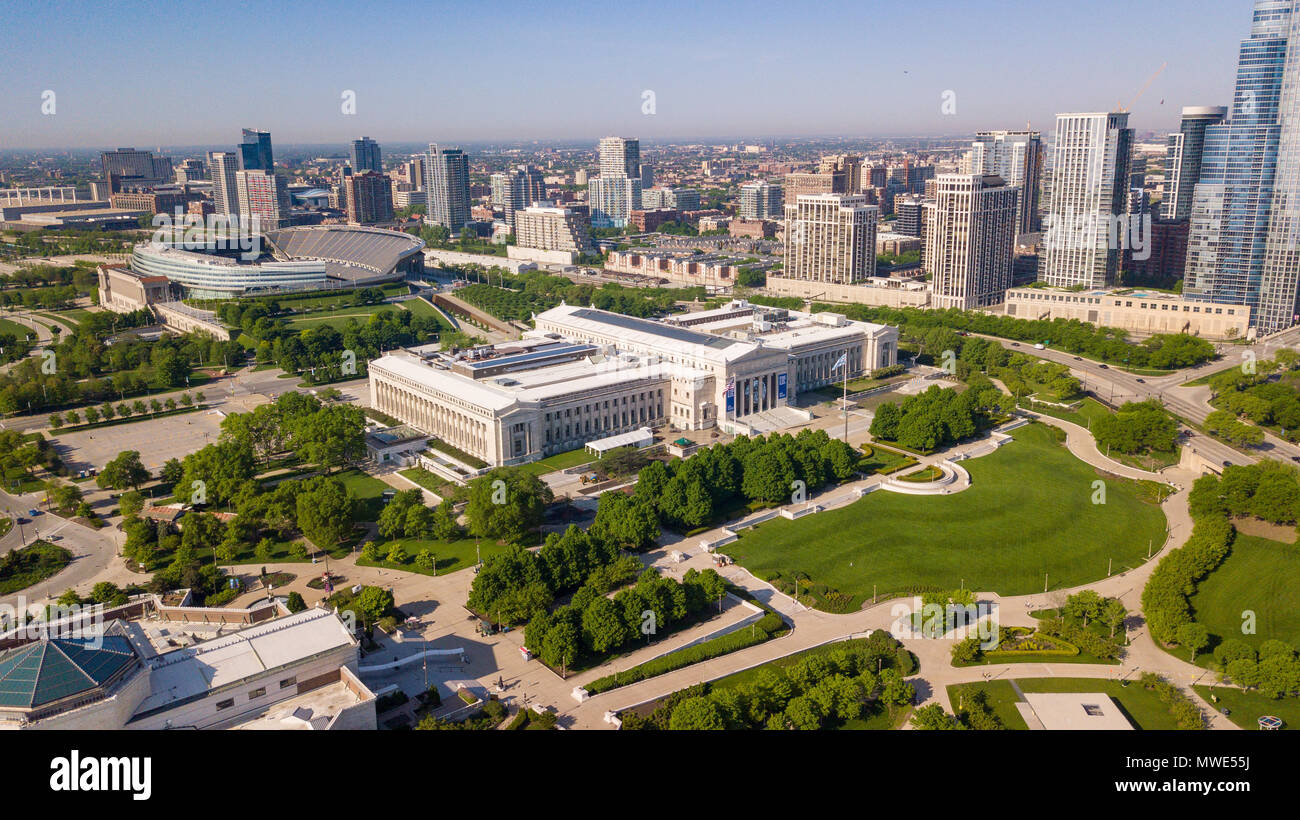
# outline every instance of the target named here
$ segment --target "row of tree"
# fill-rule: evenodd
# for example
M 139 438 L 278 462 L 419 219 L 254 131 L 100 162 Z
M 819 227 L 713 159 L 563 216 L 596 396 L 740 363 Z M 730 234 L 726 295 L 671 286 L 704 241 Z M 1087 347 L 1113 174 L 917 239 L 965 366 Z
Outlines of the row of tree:
M 1055 348 L 1101 361 L 1141 368 L 1180 369 L 1212 360 L 1217 355 L 1213 345 L 1203 339 L 1185 334 L 1156 334 L 1137 344 L 1128 341 L 1124 331 L 1091 325 L 1074 319 L 1030 320 L 975 311 L 874 307 L 863 305 L 843 305 L 815 304 L 813 311 L 831 310 L 845 314 L 854 319 L 898 326 L 902 337 L 910 339 L 929 328 L 977 333 L 1025 342 L 1049 344 Z M 956 345 L 946 345 L 939 350 L 958 350 Z
M 851 642 L 825 652 L 808 653 L 787 666 L 763 666 L 750 682 L 735 686 L 719 687 L 704 684 L 676 692 L 645 718 L 631 711 L 620 715 L 625 730 L 663 729 L 676 730 L 723 730 L 727 729 L 814 730 L 840 726 L 861 716 L 869 706 L 891 710 L 907 705 L 915 698 L 915 688 L 904 679 L 912 670 L 911 657 L 892 636 L 880 629 L 864 640 Z

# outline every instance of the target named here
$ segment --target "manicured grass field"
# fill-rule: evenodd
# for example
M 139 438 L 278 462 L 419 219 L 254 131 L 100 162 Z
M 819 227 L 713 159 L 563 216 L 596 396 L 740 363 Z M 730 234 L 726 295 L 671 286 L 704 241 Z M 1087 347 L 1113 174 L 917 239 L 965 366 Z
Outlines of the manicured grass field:
M 539 476 L 549 473 L 594 462 L 598 459 L 583 448 L 553 455 L 538 461 L 523 465 L 519 468 L 526 472 Z
M 1262 716 L 1272 716 L 1280 718 L 1284 721 L 1283 731 L 1300 729 L 1300 697 L 1274 699 L 1256 692 L 1247 692 L 1230 687 L 1197 685 L 1192 688 L 1213 707 L 1220 710 L 1226 707 L 1230 713 L 1227 717 L 1234 723 L 1246 730 L 1259 730 L 1258 718 Z M 1217 703 L 1211 700 L 1211 694 L 1219 698 Z
M 1134 681 L 1125 686 L 1118 682 L 1097 678 L 1030 678 L 1015 681 L 1024 693 L 1102 693 L 1112 697 L 1136 728 L 1144 730 L 1175 730 L 1179 728 L 1167 705 L 1162 702 L 1154 690 L 1147 690 L 1139 683 Z
M 913 496 L 877 491 L 850 506 L 793 521 L 778 519 L 749 531 L 723 551 L 762 577 L 803 572 L 812 580 L 862 600 L 871 596 L 874 584 L 881 595 L 909 592 L 920 587 L 943 589 L 967 588 L 1014 595 L 1042 592 L 1046 571 L 1049 588 L 1071 587 L 1105 578 L 1110 559 L 1117 574 L 1145 562 L 1149 540 L 1163 542 L 1166 518 L 1137 482 L 1105 476 L 1106 505 L 1093 505 L 1093 483 L 1103 475 L 1072 456 L 1043 425 L 1031 425 L 1012 432 L 1015 440 L 990 455 L 962 462 L 973 478 L 972 488 L 947 496 Z
M 454 486 L 450 482 L 431 472 L 422 468 L 411 468 L 399 471 L 399 475 L 409 480 L 443 498 L 454 491 Z
M 949 685 L 946 690 L 953 710 L 959 709 L 959 698 L 961 690 L 983 689 L 987 696 L 987 704 L 1008 729 L 1027 731 L 1028 727 L 1015 705 L 1020 699 L 1009 680 L 997 680 L 979 683 Z
M 484 561 L 493 556 L 505 552 L 510 548 L 490 539 L 481 539 L 477 553 L 475 538 L 468 537 L 449 542 L 403 538 L 381 544 L 385 550 L 395 544 L 400 544 L 407 555 L 408 561 L 400 565 L 388 561 L 374 562 L 359 557 L 356 562 L 361 566 L 374 566 L 427 575 L 434 574 L 414 564 L 414 557 L 424 549 L 431 549 L 435 556 L 438 576 L 473 566 L 480 551 Z
M 7 319 L 0 319 L 0 334 L 11 334 L 21 341 L 26 339 L 29 334 L 34 342 L 37 337 L 37 332 L 30 327 Z
M 1196 619 L 1219 639 L 1238 638 L 1257 648 L 1263 641 L 1278 638 L 1294 646 L 1300 645 L 1300 548 L 1294 545 L 1238 533 L 1229 555 L 1221 565 L 1206 577 L 1191 600 Z M 1253 611 L 1256 616 L 1256 634 L 1241 634 L 1244 611 Z M 1208 662 L 1209 654 L 1201 656 Z
M 342 481 L 350 496 L 358 500 L 356 520 L 363 521 L 376 521 L 383 507 L 383 493 L 390 490 L 397 491 L 393 487 L 357 469 L 351 469 L 333 476 Z

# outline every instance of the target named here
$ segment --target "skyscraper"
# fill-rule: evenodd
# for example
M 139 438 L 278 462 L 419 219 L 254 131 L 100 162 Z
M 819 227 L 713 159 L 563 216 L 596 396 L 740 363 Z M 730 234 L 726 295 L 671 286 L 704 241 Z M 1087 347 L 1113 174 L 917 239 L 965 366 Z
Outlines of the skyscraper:
M 1275 333 L 1296 323 L 1300 288 L 1300 121 L 1300 0 L 1256 0 L 1250 36 L 1241 44 L 1234 98 L 1227 121 L 1206 128 L 1201 175 L 1193 193 L 1184 292 L 1189 298 L 1251 306 L 1253 321 L 1261 334 Z
M 588 197 L 593 228 L 624 227 L 628 224 L 632 211 L 642 208 L 642 179 L 639 140 L 633 138 L 605 137 L 598 142 L 598 154 L 600 175 L 588 181 Z
M 783 190 L 781 184 L 757 181 L 741 185 L 738 214 L 742 219 L 755 220 L 780 219 L 784 212 L 784 203 Z
M 370 138 L 364 136 L 359 139 L 352 141 L 350 151 L 350 163 L 355 173 L 359 174 L 368 171 L 372 171 L 376 173 L 383 173 L 380 145 Z
M 785 243 L 784 272 L 788 278 L 832 284 L 852 284 L 874 276 L 876 262 L 875 251 L 878 210 L 876 206 L 867 206 L 864 196 L 828 193 L 801 196 L 785 205 Z
M 260 170 L 240 170 L 235 173 L 240 216 L 243 221 L 256 219 L 257 230 L 270 230 L 280 228 L 287 219 L 290 201 L 285 179 L 272 171 Z
M 1044 257 L 1039 274 L 1040 280 L 1057 287 L 1107 287 L 1116 282 L 1121 248 L 1120 233 L 1127 242 L 1129 169 L 1133 132 L 1128 126 L 1128 113 L 1061 113 L 1057 118 L 1050 192 L 1048 198 Z
M 454 232 L 460 232 L 470 220 L 470 201 L 468 185 L 469 173 L 467 156 L 461 149 L 442 147 L 435 143 L 430 143 L 425 163 L 426 180 L 425 187 L 428 199 L 427 216 L 429 220 Z
M 536 202 L 545 200 L 545 188 L 544 177 L 540 169 L 529 165 L 521 164 L 499 173 L 492 174 L 490 178 L 491 202 L 492 206 L 502 208 L 505 222 L 513 227 L 515 214 Z
M 1012 282 L 1013 256 L 1021 188 L 1007 184 L 997 175 L 945 174 L 936 178 L 937 195 L 934 203 L 927 203 L 925 269 L 930 274 L 936 307 L 967 309 L 986 307 L 1001 303 Z
M 240 212 L 236 174 L 238 170 L 239 158 L 235 152 L 208 152 L 207 162 L 213 186 L 214 213 L 229 216 L 238 216 Z
M 820 161 L 819 170 L 822 174 L 840 173 L 844 175 L 844 193 L 859 193 L 862 189 L 862 179 L 863 157 L 858 155 L 841 154 L 823 156 Z
M 1008 185 L 1021 189 L 1017 222 L 1017 233 L 1032 233 L 1041 230 L 1040 203 L 1040 190 L 1043 159 L 1041 133 L 1034 131 L 988 131 L 977 133 L 970 154 L 970 173 L 1000 176 Z
M 599 140 L 598 147 L 600 175 L 610 177 L 640 178 L 641 161 L 640 157 L 639 140 L 634 138 L 606 137 Z
M 113 151 L 101 152 L 101 164 L 105 181 L 111 194 L 118 192 L 125 186 L 130 185 L 147 187 L 170 182 L 173 175 L 171 161 L 169 157 L 155 156 L 152 152 L 131 148 L 120 148 Z
M 269 132 L 245 128 L 242 131 L 242 139 L 239 149 L 241 170 L 263 170 L 270 171 L 274 168 L 271 136 Z
M 1162 208 L 1162 216 L 1167 220 L 1187 219 L 1191 216 L 1193 193 L 1201 174 L 1206 129 L 1223 121 L 1229 110 L 1225 107 L 1185 107 L 1182 111 L 1181 131 L 1169 135 L 1167 142 L 1166 164 Z
M 621 176 L 607 176 L 603 174 L 590 180 L 588 184 L 588 199 L 592 227 L 601 228 L 623 228 L 628 225 L 632 211 L 640 209 L 641 203 L 641 179 Z
M 390 221 L 394 218 L 391 182 L 387 176 L 373 171 L 364 171 L 347 176 L 343 182 L 346 189 L 346 206 L 349 222 L 359 224 Z

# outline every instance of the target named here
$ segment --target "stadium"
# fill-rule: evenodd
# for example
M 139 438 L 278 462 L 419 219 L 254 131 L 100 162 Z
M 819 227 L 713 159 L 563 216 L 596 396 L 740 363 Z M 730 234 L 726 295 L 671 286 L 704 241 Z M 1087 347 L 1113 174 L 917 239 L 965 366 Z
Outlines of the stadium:
M 344 226 L 308 226 L 264 232 L 257 257 L 250 259 L 239 249 L 225 250 L 203 247 L 195 250 L 183 244 L 154 241 L 134 247 L 130 269 L 140 276 L 162 276 L 181 289 L 185 298 L 217 299 L 292 291 L 366 287 L 399 280 L 423 272 L 423 241 L 414 236 L 390 230 Z

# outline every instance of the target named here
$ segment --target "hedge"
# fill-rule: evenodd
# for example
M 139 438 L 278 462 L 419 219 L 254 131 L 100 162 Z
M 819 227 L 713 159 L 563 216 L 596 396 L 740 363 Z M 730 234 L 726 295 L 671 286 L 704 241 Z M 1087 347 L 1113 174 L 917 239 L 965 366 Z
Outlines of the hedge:
M 583 687 L 591 695 L 595 695 L 737 651 L 765 642 L 777 632 L 785 628 L 785 623 L 778 614 L 768 612 L 749 629 L 743 628 L 696 645 L 672 652 L 619 673 L 594 680 Z
M 1142 595 L 1142 606 L 1152 634 L 1165 644 L 1176 643 L 1176 633 L 1179 627 L 1194 620 L 1189 599 L 1195 592 L 1199 582 L 1222 563 L 1229 553 L 1235 536 L 1235 530 L 1227 518 L 1218 515 L 1197 520 L 1188 542 L 1162 559 L 1151 575 Z

